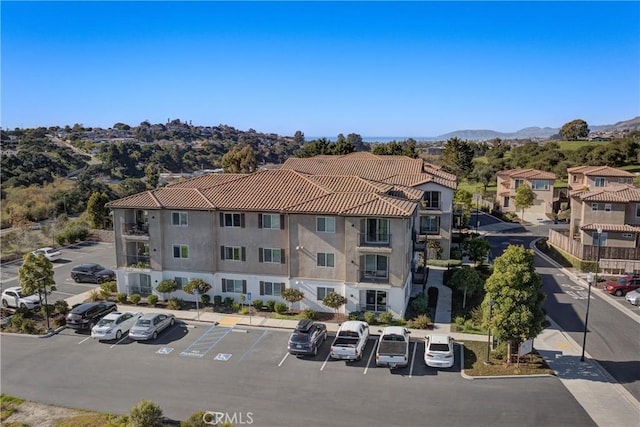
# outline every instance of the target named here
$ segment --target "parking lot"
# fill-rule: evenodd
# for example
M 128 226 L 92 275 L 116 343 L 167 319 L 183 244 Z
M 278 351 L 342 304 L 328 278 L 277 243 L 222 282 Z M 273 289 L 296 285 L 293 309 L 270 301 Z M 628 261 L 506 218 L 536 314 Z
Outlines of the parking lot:
M 233 326 L 232 322 L 233 318 L 229 317 L 230 322 L 217 325 L 179 322 L 165 331 L 155 340 L 137 342 L 126 335 L 118 341 L 98 341 L 90 337 L 88 331 L 77 332 L 71 329 L 65 329 L 51 339 L 62 342 L 66 348 L 78 347 L 86 355 L 105 352 L 122 357 L 149 357 L 159 359 L 174 359 L 180 364 L 206 364 L 207 368 L 222 373 L 237 369 L 245 365 L 255 368 L 278 370 L 284 374 L 292 372 L 298 375 L 320 375 L 387 376 L 391 374 L 403 379 L 410 379 L 415 377 L 440 375 L 461 380 L 460 373 L 460 346 L 456 345 L 456 361 L 453 368 L 440 370 L 428 367 L 423 363 L 424 343 L 421 339 L 410 342 L 409 365 L 405 368 L 390 369 L 375 366 L 375 352 L 378 337 L 373 335 L 369 338 L 361 361 L 348 362 L 331 359 L 329 353 L 334 336 L 329 335 L 316 356 L 297 357 L 287 352 L 287 342 L 291 331 Z

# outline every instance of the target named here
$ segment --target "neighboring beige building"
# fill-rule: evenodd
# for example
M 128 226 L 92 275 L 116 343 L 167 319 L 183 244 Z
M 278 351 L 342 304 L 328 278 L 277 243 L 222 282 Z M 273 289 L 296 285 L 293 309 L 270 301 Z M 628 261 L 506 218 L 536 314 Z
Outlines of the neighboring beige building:
M 281 301 L 281 290 L 290 287 L 302 290 L 306 296 L 298 307 L 330 312 L 321 302 L 328 292 L 335 291 L 346 297 L 347 303 L 341 311 L 391 311 L 397 316 L 403 316 L 411 291 L 415 241 L 422 231 L 433 234 L 448 251 L 451 225 L 451 205 L 456 178 L 418 159 L 399 156 L 377 156 L 367 153 L 354 153 L 346 156 L 320 156 L 308 159 L 291 159 L 280 169 L 260 171 L 252 174 L 210 174 L 158 189 L 141 193 L 111 202 L 107 205 L 113 212 L 119 292 L 153 294 L 158 283 L 166 279 L 175 279 L 182 287 L 192 278 L 200 278 L 212 285 L 209 296 L 236 297 L 250 293 L 253 299 Z M 187 300 L 195 298 L 180 290 L 173 295 Z
M 533 206 L 525 210 L 525 215 L 537 216 L 544 218 L 553 212 L 553 202 L 555 174 L 534 169 L 515 169 L 511 170 L 503 171 L 497 173 L 496 206 L 501 213 L 511 212 L 518 213 L 515 204 L 516 189 L 521 185 L 527 185 L 531 187 L 536 196 Z

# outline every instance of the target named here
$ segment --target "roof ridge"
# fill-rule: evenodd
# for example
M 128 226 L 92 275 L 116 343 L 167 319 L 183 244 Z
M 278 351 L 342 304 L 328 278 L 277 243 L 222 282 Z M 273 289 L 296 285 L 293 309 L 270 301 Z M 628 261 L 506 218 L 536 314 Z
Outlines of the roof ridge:
M 386 194 L 384 195 L 374 194 L 374 196 L 378 198 L 383 202 L 396 209 L 400 210 L 404 212 L 409 216 L 410 212 L 404 209 L 403 209 L 387 200 L 389 198 L 400 201 L 403 200 Z

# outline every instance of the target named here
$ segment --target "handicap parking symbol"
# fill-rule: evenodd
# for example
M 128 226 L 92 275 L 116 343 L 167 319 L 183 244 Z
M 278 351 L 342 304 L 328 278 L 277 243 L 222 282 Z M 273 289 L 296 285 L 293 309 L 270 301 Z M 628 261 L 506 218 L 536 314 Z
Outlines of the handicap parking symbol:
M 165 347 L 161 347 L 158 351 L 157 349 L 157 353 L 160 354 L 166 355 L 173 351 L 173 348 Z
M 219 353 L 215 356 L 215 360 L 226 361 L 227 361 L 231 358 L 232 354 Z

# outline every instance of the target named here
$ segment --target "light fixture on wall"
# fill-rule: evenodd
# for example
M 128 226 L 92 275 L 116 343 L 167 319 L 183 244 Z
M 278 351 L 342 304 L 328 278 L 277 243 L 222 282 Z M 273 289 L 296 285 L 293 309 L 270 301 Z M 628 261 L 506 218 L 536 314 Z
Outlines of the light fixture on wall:
M 303 250 L 304 248 L 304 246 L 296 246 L 296 250 Z

